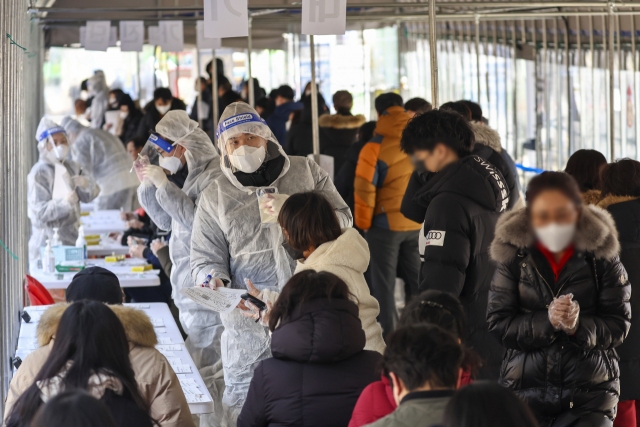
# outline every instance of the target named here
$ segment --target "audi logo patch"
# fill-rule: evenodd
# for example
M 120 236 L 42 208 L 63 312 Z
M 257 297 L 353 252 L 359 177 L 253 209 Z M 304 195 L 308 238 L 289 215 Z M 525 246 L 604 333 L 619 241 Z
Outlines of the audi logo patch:
M 446 232 L 444 231 L 434 230 L 430 230 L 426 235 L 426 245 L 424 246 L 443 246 Z

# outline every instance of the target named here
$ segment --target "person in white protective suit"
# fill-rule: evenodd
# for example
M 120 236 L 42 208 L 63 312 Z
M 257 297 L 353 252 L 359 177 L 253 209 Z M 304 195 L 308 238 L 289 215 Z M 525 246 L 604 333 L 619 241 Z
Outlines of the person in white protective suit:
M 135 173 L 130 173 L 132 165 L 131 158 L 119 138 L 101 129 L 94 129 L 86 127 L 69 116 L 62 119 L 62 125 L 67 133 L 70 145 L 70 153 L 71 159 L 80 164 L 86 172 L 94 178 L 101 188 L 101 193 L 95 201 L 96 208 L 100 210 L 114 209 L 118 210 L 122 208 L 127 212 L 133 211 L 139 207 L 136 192 L 140 183 Z
M 38 142 L 39 160 L 32 168 L 28 176 L 28 213 L 32 226 L 32 234 L 29 241 L 29 256 L 32 261 L 40 258 L 40 248 L 46 245 L 46 240 L 51 240 L 54 234 L 53 228 L 58 228 L 58 235 L 63 245 L 74 245 L 77 238 L 80 216 L 80 205 L 79 201 L 90 202 L 99 194 L 100 188 L 89 174 L 85 173 L 79 164 L 67 158 L 69 148 L 66 134 L 63 128 L 44 116 L 36 130 L 36 138 Z
M 153 165 L 146 166 L 143 172 L 145 178 L 138 190 L 139 201 L 154 223 L 161 229 L 172 233 L 169 243 L 170 256 L 173 264 L 171 272 L 172 297 L 179 311 L 179 318 L 184 330 L 188 335 L 186 345 L 198 369 L 215 364 L 220 358 L 220 334 L 215 327 L 220 322 L 218 313 L 206 309 L 179 293 L 180 289 L 194 286 L 189 259 L 191 238 L 196 211 L 197 199 L 204 189 L 220 175 L 219 155 L 207 134 L 198 127 L 198 123 L 190 119 L 185 111 L 175 110 L 167 113 L 155 127 L 157 134 L 152 134 L 141 154 L 159 155 L 159 166 Z
M 224 174 L 209 186 L 201 197 L 193 228 L 191 247 L 191 264 L 194 281 L 199 286 L 211 271 L 214 285 L 245 289 L 245 280 L 251 280 L 264 300 L 268 300 L 270 291 L 280 292 L 295 270 L 295 262 L 284 244 L 283 233 L 276 220 L 280 208 L 288 196 L 297 192 L 319 191 L 329 200 L 335 210 L 342 227 L 346 228 L 352 225 L 352 213 L 335 188 L 327 173 L 312 160 L 304 157 L 287 156 L 272 132 L 255 110 L 245 103 L 237 102 L 226 107 L 217 130 L 218 143 L 221 153 L 221 167 Z M 221 316 L 224 329 L 221 342 L 225 389 L 222 401 L 223 411 L 222 426 L 234 426 L 245 401 L 254 370 L 261 360 L 271 357 L 269 332 L 267 328 L 242 315 L 240 308 Z M 277 191 L 266 204 L 260 204 L 255 191 L 273 186 Z
M 90 125 L 91 128 L 100 129 L 103 127 L 105 118 L 105 112 L 107 111 L 109 104 L 109 88 L 107 85 L 105 76 L 103 70 L 97 70 L 92 77 L 88 80 L 87 85 L 88 93 L 92 98 L 91 105 L 88 111 L 88 115 L 91 120 Z

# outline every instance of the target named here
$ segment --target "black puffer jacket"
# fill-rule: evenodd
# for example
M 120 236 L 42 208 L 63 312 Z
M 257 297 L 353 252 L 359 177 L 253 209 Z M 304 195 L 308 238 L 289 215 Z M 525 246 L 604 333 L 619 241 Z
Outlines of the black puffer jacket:
M 480 373 L 480 377 L 486 379 L 497 379 L 503 349 L 489 335 L 486 319 L 487 296 L 495 268 L 489 257 L 489 248 L 494 236 L 494 228 L 500 214 L 508 208 L 509 191 L 503 177 L 495 167 L 478 156 L 468 156 L 446 167 L 430 179 L 414 196 L 414 201 L 426 209 L 424 230 L 426 241 L 420 287 L 421 291 L 433 289 L 449 292 L 459 297 L 466 313 L 468 329 L 466 343 L 476 351 L 486 362 Z
M 346 427 L 349 423 L 356 402 L 363 389 L 369 384 L 380 379 L 377 368 L 383 356 L 376 352 L 363 350 L 365 343 L 365 335 L 358 317 L 358 308 L 352 301 L 338 299 L 314 299 L 300 307 L 273 332 L 271 346 L 273 358 L 262 361 L 255 370 L 246 401 L 237 422 L 238 427 L 287 426 L 305 427 L 314 426 Z
M 346 159 L 346 155 L 347 151 L 352 144 L 356 142 L 358 130 L 366 121 L 364 115 L 338 114 L 333 115 L 326 114 L 319 117 L 319 126 L 324 133 L 329 137 L 320 145 L 321 153 L 330 156 L 334 158 L 334 170 L 336 175 L 341 169 Z
M 618 359 L 614 348 L 621 344 L 629 332 L 631 313 L 629 301 L 631 290 L 625 270 L 618 258 L 619 245 L 617 233 L 611 216 L 600 208 L 589 206 L 583 208 L 574 240 L 575 252 L 561 271 L 556 282 L 554 273 L 545 257 L 535 246 L 535 236 L 525 209 L 505 214 L 497 225 L 496 236 L 491 248 L 491 255 L 499 264 L 490 290 L 487 314 L 491 332 L 507 350 L 500 373 L 500 383 L 512 389 L 529 404 L 542 426 L 572 426 L 577 425 L 608 426 L 615 415 L 619 392 L 619 376 Z M 548 318 L 548 307 L 555 296 L 573 294 L 580 307 L 578 329 L 573 337 L 554 329 Z
M 137 136 L 144 137 L 148 137 L 151 131 L 155 131 L 155 127 L 162 117 L 156 107 L 154 101 L 150 101 L 144 108 L 144 114 L 138 126 Z M 186 105 L 180 98 L 173 98 L 171 105 L 170 111 L 177 110 L 186 110 Z
M 616 350 L 620 358 L 620 378 L 621 384 L 620 401 L 633 400 L 640 400 L 640 254 L 640 198 L 634 197 L 627 197 L 607 196 L 597 206 L 604 208 L 612 215 L 619 233 L 619 239 L 621 247 L 620 260 L 628 273 L 629 281 L 632 287 L 631 300 L 631 311 L 633 316 L 629 333 L 625 341 Z

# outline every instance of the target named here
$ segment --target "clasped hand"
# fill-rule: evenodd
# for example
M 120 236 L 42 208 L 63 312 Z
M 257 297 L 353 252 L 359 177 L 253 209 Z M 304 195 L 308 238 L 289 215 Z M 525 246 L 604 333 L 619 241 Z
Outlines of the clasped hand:
M 559 297 L 553 300 L 549 307 L 548 313 L 549 319 L 553 327 L 557 330 L 561 330 L 570 335 L 574 335 L 577 329 L 580 309 L 578 302 L 572 300 L 573 296 L 572 294 L 568 294 Z

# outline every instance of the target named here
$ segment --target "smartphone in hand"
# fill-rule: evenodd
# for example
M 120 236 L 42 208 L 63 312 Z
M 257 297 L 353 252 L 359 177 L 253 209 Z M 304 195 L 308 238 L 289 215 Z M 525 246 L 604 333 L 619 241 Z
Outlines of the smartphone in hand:
M 241 295 L 241 298 L 246 301 L 250 302 L 253 304 L 261 311 L 265 310 L 267 307 L 265 303 L 259 299 L 247 293 Z

